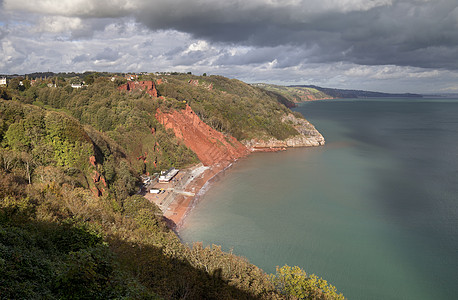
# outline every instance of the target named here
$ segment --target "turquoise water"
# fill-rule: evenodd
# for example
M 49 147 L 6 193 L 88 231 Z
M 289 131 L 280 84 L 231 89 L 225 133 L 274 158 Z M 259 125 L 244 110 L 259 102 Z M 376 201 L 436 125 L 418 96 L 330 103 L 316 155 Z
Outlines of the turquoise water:
M 328 280 L 350 299 L 456 299 L 458 289 L 458 100 L 416 99 L 371 99 L 367 100 L 335 100 L 308 103 L 296 109 L 305 115 L 325 136 L 327 143 L 325 147 L 294 149 L 279 153 L 258 153 L 237 163 L 214 183 L 187 219 L 180 235 L 185 242 L 201 241 L 205 244 L 220 244 L 225 249 L 246 257 L 269 273 L 274 272 L 277 265 L 297 265 Z

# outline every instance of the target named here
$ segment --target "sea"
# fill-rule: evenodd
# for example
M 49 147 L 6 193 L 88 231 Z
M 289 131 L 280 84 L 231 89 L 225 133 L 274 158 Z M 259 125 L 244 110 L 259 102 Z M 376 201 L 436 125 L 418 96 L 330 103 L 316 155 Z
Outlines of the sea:
M 257 153 L 239 161 L 216 178 L 187 219 L 179 234 L 183 241 L 190 244 L 201 241 L 205 245 L 221 245 L 223 249 L 245 257 L 268 273 L 275 273 L 276 266 L 299 266 L 309 274 L 314 274 L 327 280 L 349 299 L 458 299 L 458 99 L 410 98 L 342 99 L 308 102 L 294 109 L 306 117 L 325 137 L 327 145 L 320 147 L 291 149 L 276 153 Z

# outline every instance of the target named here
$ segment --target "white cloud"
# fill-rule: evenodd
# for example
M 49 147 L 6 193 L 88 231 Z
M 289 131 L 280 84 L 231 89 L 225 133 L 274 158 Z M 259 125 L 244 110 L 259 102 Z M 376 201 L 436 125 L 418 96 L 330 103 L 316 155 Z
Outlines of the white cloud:
M 0 70 L 8 70 L 15 66 L 18 62 L 25 59 L 26 55 L 20 51 L 17 50 L 13 43 L 9 40 L 4 40 L 2 41 L 1 42 L 0 47 L 2 55 L 0 55 Z
M 84 25 L 81 19 L 76 17 L 51 16 L 46 16 L 41 18 L 35 28 L 37 32 L 43 32 L 60 33 L 83 29 Z
M 95 1 L 89 0 L 35 0 L 32 2 L 28 0 L 4 0 L 4 7 L 6 10 L 17 11 L 22 11 L 40 14 L 63 16 L 106 17 L 119 17 L 124 16 L 136 8 L 136 1 L 118 0 L 99 0 Z
M 193 51 L 205 51 L 210 49 L 209 45 L 206 41 L 202 40 L 199 40 L 189 45 L 188 49 L 183 52 L 186 54 Z

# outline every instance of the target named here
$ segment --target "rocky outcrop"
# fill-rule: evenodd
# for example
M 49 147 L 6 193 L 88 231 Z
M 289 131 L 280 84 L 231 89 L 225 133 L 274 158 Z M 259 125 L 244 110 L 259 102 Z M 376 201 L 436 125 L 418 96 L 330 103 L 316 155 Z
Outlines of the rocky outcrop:
M 219 163 L 228 163 L 249 154 L 248 149 L 236 139 L 229 135 L 224 134 L 215 130 L 202 121 L 187 104 L 185 110 L 177 111 L 172 111 L 167 113 L 163 112 L 158 109 L 156 116 L 160 123 L 174 131 L 176 137 L 183 141 L 186 146 L 195 152 L 200 161 L 207 166 Z
M 153 97 L 157 97 L 157 92 L 156 87 L 153 81 L 130 81 L 125 84 L 118 87 L 118 90 L 123 91 L 134 91 L 138 90 L 141 91 L 145 91 L 145 92 Z
M 96 161 L 96 160 L 95 156 L 91 156 L 90 155 L 89 160 L 92 166 L 95 167 L 94 173 L 92 178 L 93 186 L 91 187 L 90 188 L 94 195 L 97 197 L 103 196 L 105 192 L 105 188 L 103 187 L 107 187 L 107 184 L 105 179 L 103 175 L 98 172 L 99 166 Z
M 274 138 L 266 139 L 254 139 L 243 141 L 244 145 L 253 152 L 260 151 L 268 151 L 283 150 L 290 147 L 303 147 L 320 146 L 325 144 L 324 138 L 312 124 L 305 119 L 297 118 L 292 114 L 289 114 L 283 117 L 282 121 L 292 125 L 298 132 L 299 134 L 295 136 L 289 138 L 285 140 L 278 140 Z
M 199 80 L 190 80 L 187 82 L 191 85 L 195 86 L 199 86 Z
M 96 160 L 95 156 L 91 156 L 90 155 L 89 160 L 92 166 L 96 167 Z

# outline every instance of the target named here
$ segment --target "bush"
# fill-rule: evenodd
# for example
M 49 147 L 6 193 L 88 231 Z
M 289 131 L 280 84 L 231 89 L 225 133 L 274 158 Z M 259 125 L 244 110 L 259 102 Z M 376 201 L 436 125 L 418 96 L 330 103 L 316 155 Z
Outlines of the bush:
M 313 274 L 308 276 L 305 271 L 296 266 L 292 268 L 286 265 L 281 268 L 277 267 L 276 274 L 272 276 L 272 281 L 277 289 L 284 295 L 289 298 L 291 297 L 295 299 L 336 299 L 341 300 L 345 299 L 342 294 L 338 294 L 335 287 L 327 283 L 327 281 L 320 278 Z

